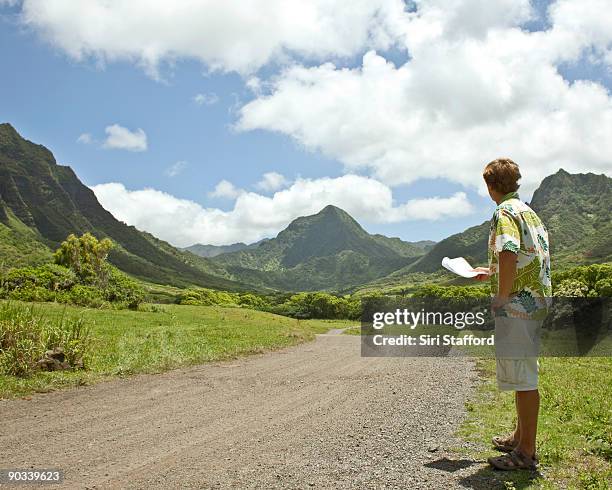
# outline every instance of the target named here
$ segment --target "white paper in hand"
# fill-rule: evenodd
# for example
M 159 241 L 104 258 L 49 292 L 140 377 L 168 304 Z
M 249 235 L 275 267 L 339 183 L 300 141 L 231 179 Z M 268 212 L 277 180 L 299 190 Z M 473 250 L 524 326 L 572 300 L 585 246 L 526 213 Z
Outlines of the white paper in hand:
M 463 257 L 453 258 L 444 257 L 442 261 L 442 266 L 452 272 L 462 277 L 471 278 L 481 274 L 481 272 L 474 271 L 473 268 Z

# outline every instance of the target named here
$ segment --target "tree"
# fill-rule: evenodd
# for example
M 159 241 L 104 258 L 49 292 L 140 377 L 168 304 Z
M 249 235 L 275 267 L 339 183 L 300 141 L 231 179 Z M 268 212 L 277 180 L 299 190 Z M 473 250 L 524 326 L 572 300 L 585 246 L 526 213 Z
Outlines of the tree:
M 110 239 L 106 238 L 99 240 L 90 233 L 86 233 L 79 237 L 71 233 L 54 254 L 54 259 L 55 263 L 72 269 L 82 282 L 95 284 L 106 288 L 108 281 L 108 268 L 106 263 L 108 255 L 114 244 Z

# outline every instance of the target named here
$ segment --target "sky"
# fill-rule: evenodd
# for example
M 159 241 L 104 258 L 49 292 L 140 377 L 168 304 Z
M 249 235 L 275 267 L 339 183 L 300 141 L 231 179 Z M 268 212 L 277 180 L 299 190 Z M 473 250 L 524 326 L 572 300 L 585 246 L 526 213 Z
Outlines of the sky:
M 571 172 L 612 173 L 612 11 L 607 0 L 503 1 L 471 0 L 352 0 L 348 2 L 321 0 L 164 1 L 160 0 L 0 0 L 0 122 L 10 122 L 25 138 L 50 148 L 59 164 L 70 165 L 84 183 L 92 188 L 101 204 L 119 219 L 177 245 L 247 243 L 275 235 L 296 217 L 315 213 L 330 203 L 345 209 L 369 231 L 409 240 L 440 239 L 488 219 L 494 209 L 481 180 L 482 167 L 495 157 L 511 157 L 522 167 L 521 196 L 528 201 L 541 180 L 561 168 Z

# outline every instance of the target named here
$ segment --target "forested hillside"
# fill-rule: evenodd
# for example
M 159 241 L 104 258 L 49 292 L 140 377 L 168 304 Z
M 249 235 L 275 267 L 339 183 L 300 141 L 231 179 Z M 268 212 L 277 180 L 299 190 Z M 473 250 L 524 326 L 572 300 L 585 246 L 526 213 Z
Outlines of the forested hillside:
M 9 264 L 39 263 L 50 258 L 50 248 L 55 249 L 70 233 L 81 234 L 88 231 L 99 237 L 110 237 L 117 245 L 110 257 L 110 261 L 124 271 L 136 277 L 163 284 L 186 285 L 194 284 L 204 286 L 239 290 L 243 286 L 224 277 L 225 271 L 209 261 L 179 250 L 147 233 L 142 232 L 117 220 L 99 204 L 92 190 L 83 185 L 70 167 L 58 165 L 52 153 L 42 145 L 37 145 L 22 138 L 9 123 L 0 125 L 0 263 Z

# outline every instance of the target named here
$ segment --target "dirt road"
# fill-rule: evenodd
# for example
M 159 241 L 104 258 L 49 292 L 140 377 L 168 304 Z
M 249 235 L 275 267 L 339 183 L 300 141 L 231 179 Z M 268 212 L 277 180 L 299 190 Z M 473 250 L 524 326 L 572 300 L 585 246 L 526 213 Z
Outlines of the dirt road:
M 448 450 L 462 444 L 452 435 L 464 416 L 464 402 L 477 379 L 472 362 L 459 358 L 361 358 L 358 336 L 336 335 L 318 336 L 317 341 L 280 351 L 232 361 L 199 366 L 158 375 L 136 376 L 88 387 L 34 396 L 31 400 L 0 400 L 0 468 L 60 468 L 66 472 L 65 487 L 77 488 L 494 488 L 479 475 L 484 465 L 465 460 Z

